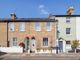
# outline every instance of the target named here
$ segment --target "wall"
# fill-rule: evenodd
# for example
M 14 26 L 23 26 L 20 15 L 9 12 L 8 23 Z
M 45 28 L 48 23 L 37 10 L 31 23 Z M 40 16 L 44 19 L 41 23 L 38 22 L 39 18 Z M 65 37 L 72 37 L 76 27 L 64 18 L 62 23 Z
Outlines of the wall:
M 7 46 L 7 23 L 5 22 L 0 22 L 0 46 Z
M 60 37 L 61 37 L 65 40 L 75 40 L 76 38 L 76 17 L 71 17 L 70 22 L 71 23 L 66 23 L 66 17 L 57 17 L 55 18 L 59 20 L 58 23 L 58 30 L 60 31 L 59 36 Z M 71 34 L 69 35 L 70 34 L 66 34 L 66 28 L 70 28 L 69 27 L 71 28 Z
M 48 47 L 52 46 L 51 45 L 51 42 L 53 46 L 55 46 L 56 36 L 56 23 L 54 22 L 52 22 L 52 27 L 51 31 L 46 31 L 46 30 L 45 26 L 46 22 L 40 22 L 41 24 L 41 31 L 35 31 L 35 22 L 27 22 L 25 23 L 26 25 L 25 31 L 24 32 L 20 32 L 19 30 L 19 26 L 20 22 L 15 22 L 15 31 L 14 32 L 10 32 L 8 29 L 9 35 L 8 37 L 10 42 L 13 37 L 17 37 L 18 42 L 18 46 L 20 42 L 24 42 L 25 38 L 28 37 L 30 38 L 30 41 L 32 37 L 35 37 L 36 41 L 36 48 L 43 48 L 41 47 L 46 48 L 42 46 L 42 43 L 43 37 L 48 37 L 49 39 L 49 46 Z M 10 46 L 11 46 L 11 45 L 10 44 Z
M 76 30 L 77 40 L 80 40 L 80 17 L 76 17 Z
M 23 53 L 23 48 L 21 47 L 0 47 L 0 52 L 11 53 Z
M 55 17 L 58 21 L 58 29 L 60 33 L 59 34 L 59 39 L 60 37 L 63 38 L 63 43 L 64 41 L 63 46 L 63 52 L 66 52 L 72 48 L 69 47 L 71 47 L 69 43 L 69 45 L 65 43 L 67 42 L 65 41 L 71 41 L 76 40 L 76 17 L 70 17 L 70 23 L 66 23 L 66 19 L 67 15 L 66 17 Z M 66 28 L 71 28 L 71 32 L 70 33 L 72 34 L 66 34 Z M 79 29 L 79 31 L 80 31 L 80 30 Z

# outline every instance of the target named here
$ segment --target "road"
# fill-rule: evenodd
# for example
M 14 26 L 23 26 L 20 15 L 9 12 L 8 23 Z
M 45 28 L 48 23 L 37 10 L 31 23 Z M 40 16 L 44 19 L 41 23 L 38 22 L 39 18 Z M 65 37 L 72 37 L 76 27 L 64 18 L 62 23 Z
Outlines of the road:
M 68 54 L 67 55 L 59 54 L 61 55 L 56 55 L 52 54 L 54 55 L 50 55 L 46 56 L 48 55 L 40 56 L 35 56 L 23 55 L 25 56 L 19 55 L 10 55 L 2 57 L 0 57 L 0 60 L 80 60 L 80 55 L 70 54 L 72 55 Z

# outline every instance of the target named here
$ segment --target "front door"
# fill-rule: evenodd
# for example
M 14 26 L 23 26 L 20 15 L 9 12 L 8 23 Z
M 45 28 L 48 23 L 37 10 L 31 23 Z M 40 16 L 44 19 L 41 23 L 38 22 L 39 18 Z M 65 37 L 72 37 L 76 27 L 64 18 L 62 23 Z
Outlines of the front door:
M 63 41 L 59 41 L 59 44 L 60 52 L 63 52 Z
M 31 42 L 31 47 L 30 47 L 33 54 L 35 52 L 36 48 L 36 42 L 35 37 L 32 37 Z
M 25 44 L 25 50 L 29 50 L 29 44 L 30 46 L 29 42 L 29 38 L 26 38 L 24 42 Z

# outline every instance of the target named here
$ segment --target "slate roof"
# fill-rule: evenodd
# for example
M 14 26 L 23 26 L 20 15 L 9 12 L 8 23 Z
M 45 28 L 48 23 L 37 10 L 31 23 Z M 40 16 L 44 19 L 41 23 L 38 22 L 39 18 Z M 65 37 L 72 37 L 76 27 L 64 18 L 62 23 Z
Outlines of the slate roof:
M 56 20 L 55 19 L 43 18 L 17 18 L 13 20 L 12 20 L 9 18 L 2 18 L 4 19 L 0 19 L 0 22 L 55 22 Z
M 53 15 L 51 16 L 60 17 L 80 17 L 80 15 Z

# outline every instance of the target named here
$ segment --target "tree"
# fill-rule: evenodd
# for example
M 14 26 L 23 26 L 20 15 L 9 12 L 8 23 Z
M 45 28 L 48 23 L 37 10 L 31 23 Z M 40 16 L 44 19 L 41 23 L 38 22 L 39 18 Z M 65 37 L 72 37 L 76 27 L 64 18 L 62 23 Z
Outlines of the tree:
M 71 47 L 74 52 L 76 53 L 76 49 L 79 45 L 79 41 L 77 40 L 73 40 L 75 41 L 72 41 Z

